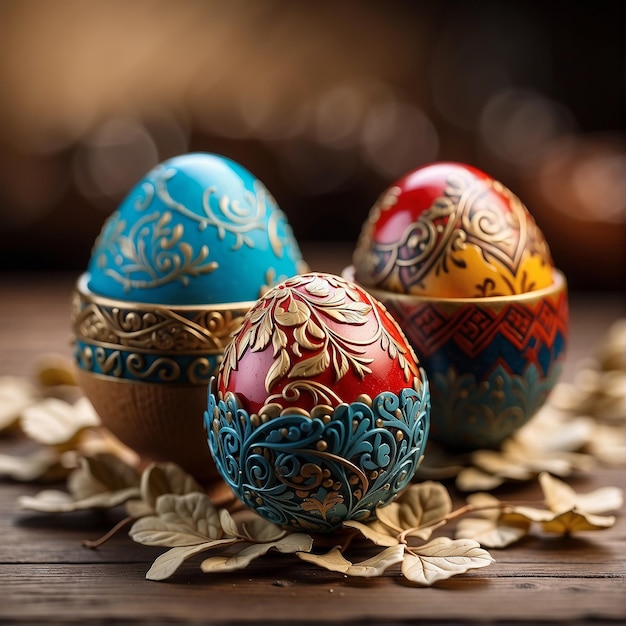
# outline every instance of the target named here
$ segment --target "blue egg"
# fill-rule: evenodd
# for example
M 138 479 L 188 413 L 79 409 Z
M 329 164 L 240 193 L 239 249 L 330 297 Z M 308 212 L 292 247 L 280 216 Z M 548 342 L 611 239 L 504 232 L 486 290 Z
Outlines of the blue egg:
M 299 248 L 285 216 L 263 183 L 241 165 L 225 157 L 207 153 L 190 153 L 167 160 L 156 167 L 140 180 L 105 223 L 93 249 L 88 268 L 88 287 L 95 294 L 120 300 L 171 305 L 208 304 L 255 301 L 267 287 L 299 273 L 305 268 Z

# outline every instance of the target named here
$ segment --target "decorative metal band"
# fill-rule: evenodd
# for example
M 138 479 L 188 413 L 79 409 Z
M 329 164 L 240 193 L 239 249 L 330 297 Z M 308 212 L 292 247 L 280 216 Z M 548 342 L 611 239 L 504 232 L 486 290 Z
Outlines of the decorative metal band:
M 156 305 L 118 301 L 99 297 L 85 288 L 86 278 L 82 276 L 73 294 L 72 305 L 72 323 L 75 340 L 75 356 L 79 366 L 88 371 L 117 378 L 127 378 L 149 382 L 206 383 L 221 360 L 224 350 L 252 303 L 243 302 L 221 307 L 202 308 L 197 306 L 172 308 Z
M 459 371 L 470 371 L 479 376 L 485 375 L 499 362 L 504 362 L 511 373 L 522 374 L 529 363 L 534 363 L 543 376 L 547 375 L 553 361 L 564 354 L 568 328 L 568 302 L 566 292 L 563 288 L 550 296 L 524 302 L 512 297 L 508 303 L 498 307 L 478 301 L 457 306 L 433 302 L 426 302 L 413 305 L 392 297 L 386 303 L 389 311 L 399 322 L 409 340 L 420 355 L 422 363 L 430 375 L 429 360 L 434 364 L 453 363 Z
M 242 501 L 273 523 L 313 531 L 331 531 L 349 519 L 365 521 L 374 517 L 376 507 L 391 501 L 412 479 L 421 459 L 428 435 L 430 420 L 430 394 L 426 378 L 423 373 L 423 382 L 416 381 L 416 389 L 404 388 L 399 395 L 384 391 L 372 400 L 364 395 L 351 404 L 343 403 L 336 407 L 316 407 L 311 413 L 289 408 L 277 414 L 261 411 L 259 415 L 249 415 L 240 405 L 235 395 L 228 392 L 224 398 L 216 396 L 214 380 L 210 383 L 205 421 L 210 448 L 220 473 Z
M 74 347 L 74 358 L 81 369 L 99 375 L 132 382 L 189 384 L 196 385 L 206 385 L 209 381 L 211 376 L 216 373 L 222 358 L 221 354 L 208 354 L 204 356 L 188 355 L 162 356 L 137 352 L 130 350 L 116 349 L 90 345 L 80 340 L 76 340 Z

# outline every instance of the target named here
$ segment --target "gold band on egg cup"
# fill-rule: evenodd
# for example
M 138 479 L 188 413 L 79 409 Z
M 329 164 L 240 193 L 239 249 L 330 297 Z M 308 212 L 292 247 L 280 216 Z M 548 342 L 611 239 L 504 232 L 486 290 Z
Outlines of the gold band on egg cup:
M 72 296 L 71 319 L 75 345 L 75 355 L 79 368 L 96 375 L 137 382 L 193 384 L 206 384 L 221 359 L 224 349 L 254 302 L 242 302 L 206 305 L 168 305 L 116 300 L 93 293 L 88 286 L 89 274 L 83 274 L 78 280 Z

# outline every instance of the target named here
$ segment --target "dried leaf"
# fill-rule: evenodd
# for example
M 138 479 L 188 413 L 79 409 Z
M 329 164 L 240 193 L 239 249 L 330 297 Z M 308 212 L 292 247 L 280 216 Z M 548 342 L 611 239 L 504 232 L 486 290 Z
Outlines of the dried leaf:
M 351 520 L 343 522 L 344 527 L 356 529 L 367 539 L 376 545 L 383 546 L 393 546 L 399 543 L 397 531 L 387 526 L 380 521 L 376 520 L 367 524 Z
M 127 489 L 114 492 L 99 493 L 79 500 L 74 499 L 72 495 L 66 492 L 55 490 L 45 490 L 32 497 L 28 496 L 19 497 L 18 503 L 21 508 L 46 513 L 63 513 L 84 510 L 113 508 L 123 503 L 127 500 L 137 495 L 137 489 Z
M 41 355 L 38 359 L 36 365 L 36 376 L 39 383 L 45 387 L 50 387 L 64 385 L 77 386 L 77 382 L 74 369 L 74 363 L 68 358 L 63 355 L 54 353 Z
M 43 448 L 25 456 L 0 455 L 0 477 L 4 477 L 21 482 L 44 481 L 56 480 L 64 477 L 68 474 L 68 469 L 62 465 L 62 458 L 57 450 L 49 448 Z
M 554 519 L 557 514 L 554 512 L 547 509 L 527 506 L 511 506 L 511 511 L 516 514 L 526 518 L 530 521 L 541 523 L 548 522 Z
M 471 461 L 480 469 L 492 475 L 507 479 L 516 480 L 527 480 L 533 477 L 533 473 L 523 467 L 516 461 L 511 460 L 501 453 L 493 450 L 479 450 L 471 454 Z
M 601 516 L 575 511 L 566 511 L 553 517 L 553 519 L 542 522 L 542 526 L 545 531 L 561 534 L 570 534 L 574 532 L 605 529 L 614 525 L 615 521 L 615 517 L 611 516 Z
M 405 555 L 402 567 L 402 573 L 408 580 L 423 586 L 428 586 L 455 575 L 464 573 L 472 569 L 484 567 L 495 561 L 490 554 L 480 546 L 478 542 L 468 539 L 460 539 L 452 540 L 446 537 L 440 537 L 418 548 L 410 548 Z
M 512 507 L 512 511 L 527 518 L 532 521 L 539 522 L 545 531 L 561 534 L 570 534 L 574 532 L 605 529 L 614 525 L 616 517 L 598 515 L 598 513 L 622 507 L 623 497 L 621 490 L 611 487 L 601 488 L 587 494 L 578 494 L 566 484 L 548 474 L 542 474 L 539 479 L 548 506 L 548 510 L 520 506 Z
M 571 417 L 563 414 L 550 405 L 546 405 L 522 428 L 521 428 L 512 439 L 518 444 L 522 444 L 527 452 L 538 451 L 542 457 L 545 453 L 575 451 L 580 450 L 590 439 L 593 428 L 593 420 L 589 417 L 581 416 Z M 505 442 L 504 447 L 510 444 Z
M 156 502 L 156 515 L 144 517 L 136 521 L 130 529 L 129 534 L 134 541 L 146 545 L 173 547 L 197 545 L 211 541 L 221 541 L 221 545 L 234 542 L 234 538 L 223 539 L 223 531 L 221 527 L 217 510 L 206 495 L 201 493 L 192 493 L 181 496 L 169 494 L 160 496 Z
M 101 427 L 99 428 L 91 428 L 81 431 L 76 446 L 76 450 L 81 456 L 92 457 L 102 454 L 109 454 L 118 458 L 126 464 L 132 467 L 138 467 L 140 464 L 140 457 L 136 452 L 124 444 L 118 439 L 106 428 Z
M 288 535 L 277 541 L 248 545 L 235 553 L 230 555 L 211 557 L 203 561 L 201 565 L 202 572 L 212 572 L 210 573 L 232 571 L 245 568 L 249 565 L 251 561 L 265 554 L 271 550 L 276 550 L 281 553 L 287 554 L 292 553 L 308 552 L 311 549 L 313 540 L 310 536 L 302 533 L 293 533 Z
M 170 494 L 179 495 L 195 492 L 203 492 L 202 488 L 196 480 L 179 466 L 173 463 L 152 463 L 144 469 L 141 478 L 141 495 L 144 502 L 154 510 L 158 498 L 162 495 Z
M 123 491 L 134 491 L 134 497 L 139 497 L 139 486 L 140 478 L 136 468 L 128 465 L 118 458 L 109 454 L 102 454 L 91 457 L 81 457 L 80 462 L 80 467 L 69 475 L 67 484 L 70 492 L 75 500 L 82 500 L 93 496 L 111 494 Z
M 419 484 L 414 484 L 404 491 L 396 501 L 387 506 L 377 509 L 377 517 L 382 523 L 395 530 L 408 536 L 420 537 L 425 540 L 429 538 L 432 532 L 452 509 L 452 503 L 449 495 L 445 487 L 439 483 L 427 481 Z
M 548 508 L 557 513 L 574 510 L 591 514 L 600 514 L 621 509 L 623 502 L 623 494 L 620 488 L 614 487 L 603 487 L 585 494 L 579 494 L 567 484 L 546 473 L 540 475 L 539 480 Z
M 471 491 L 488 491 L 496 488 L 505 482 L 504 478 L 489 473 L 475 467 L 466 467 L 458 473 L 455 485 L 459 490 L 468 492 Z
M 224 534 L 228 537 L 241 538 L 239 530 L 235 521 L 227 509 L 219 509 L 218 514 L 219 522 L 222 528 Z
M 25 408 L 22 413 L 21 426 L 25 433 L 34 440 L 45 445 L 59 445 L 68 443 L 84 428 L 94 427 L 100 425 L 100 420 L 88 399 L 83 397 L 78 400 L 74 405 L 55 398 L 47 398 L 36 404 Z
M 13 426 L 22 414 L 23 410 L 37 401 L 39 395 L 36 388 L 24 378 L 16 377 L 4 376 L 0 378 L 0 431 Z
M 616 426 L 595 423 L 593 433 L 588 443 L 587 450 L 602 463 L 611 466 L 622 466 L 626 465 L 626 428 L 620 425 Z
M 492 495 L 484 493 L 478 493 L 467 497 L 467 503 L 480 510 L 474 511 L 473 516 L 460 520 L 457 526 L 455 535 L 456 539 L 472 539 L 479 542 L 483 546 L 489 548 L 503 548 L 517 541 L 529 533 L 531 522 L 525 517 L 502 509 L 500 501 Z
M 353 563 L 344 557 L 339 546 L 332 548 L 329 552 L 320 555 L 308 553 L 299 553 L 298 556 L 303 560 L 314 564 L 329 570 L 342 573 L 349 576 L 370 577 L 380 576 L 391 566 L 403 560 L 405 547 L 404 545 L 393 545 L 385 549 L 375 556 L 359 563 Z
M 18 499 L 18 505 L 23 509 L 36 511 L 46 513 L 53 513 L 68 512 L 76 510 L 74 501 L 72 497 L 68 492 L 57 490 L 44 490 L 33 496 L 20 496 Z
M 191 546 L 180 546 L 172 548 L 157 558 L 146 574 L 148 580 L 160 581 L 170 577 L 180 566 L 186 560 L 197 554 L 208 550 L 214 547 L 216 542 L 212 542 L 202 543 Z
M 561 476 L 569 476 L 575 467 L 582 469 L 590 469 L 594 463 L 593 458 L 587 455 L 564 451 L 554 450 L 544 451 L 540 448 L 533 447 L 513 438 L 503 443 L 502 452 L 505 458 L 518 464 L 534 474 L 538 474 L 545 471 Z
M 240 526 L 242 535 L 251 541 L 262 543 L 275 541 L 285 536 L 287 531 L 257 515 L 250 515 L 248 519 L 242 519 Z

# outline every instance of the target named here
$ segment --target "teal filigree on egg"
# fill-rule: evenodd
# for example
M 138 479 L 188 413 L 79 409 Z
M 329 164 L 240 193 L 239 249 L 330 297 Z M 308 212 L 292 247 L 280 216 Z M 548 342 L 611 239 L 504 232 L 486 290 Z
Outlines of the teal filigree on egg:
M 319 405 L 309 413 L 293 408 L 281 411 L 270 403 L 257 414 L 250 415 L 240 405 L 235 394 L 229 393 L 223 398 L 216 394 L 214 381 L 210 384 L 205 422 L 211 452 L 221 475 L 242 502 L 273 523 L 301 530 L 324 532 L 339 528 L 345 520 L 367 521 L 375 518 L 376 508 L 393 500 L 410 482 L 421 460 L 428 435 L 430 400 L 427 378 L 424 382 L 398 393 L 384 392 L 372 399 L 363 396 L 353 403 L 343 403 L 335 408 Z

